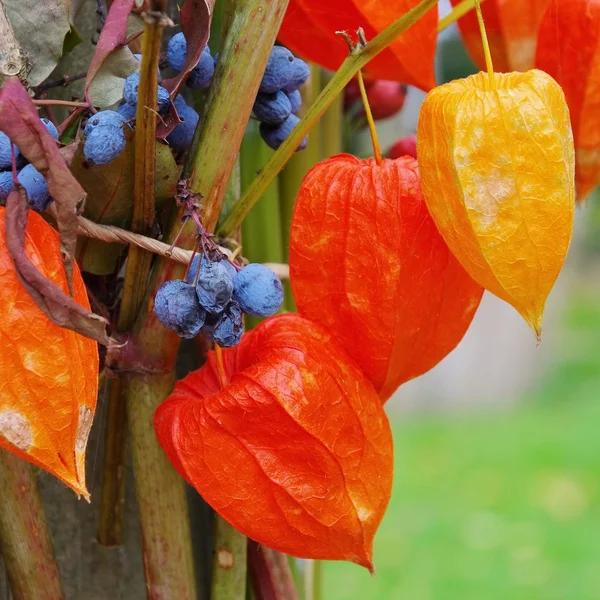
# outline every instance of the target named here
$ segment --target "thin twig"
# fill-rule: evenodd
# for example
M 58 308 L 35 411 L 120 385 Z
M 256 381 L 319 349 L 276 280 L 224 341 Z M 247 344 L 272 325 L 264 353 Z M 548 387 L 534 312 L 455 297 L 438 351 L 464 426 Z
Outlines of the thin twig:
M 88 108 L 90 107 L 89 103 L 85 102 L 70 101 L 54 99 L 34 99 L 33 102 L 36 106 L 63 106 L 79 108 Z
M 74 82 L 85 78 L 88 72 L 82 72 L 74 75 L 64 74 L 60 79 L 43 83 L 39 85 L 35 88 L 37 94 L 40 94 L 50 89 L 61 87 L 66 87 Z

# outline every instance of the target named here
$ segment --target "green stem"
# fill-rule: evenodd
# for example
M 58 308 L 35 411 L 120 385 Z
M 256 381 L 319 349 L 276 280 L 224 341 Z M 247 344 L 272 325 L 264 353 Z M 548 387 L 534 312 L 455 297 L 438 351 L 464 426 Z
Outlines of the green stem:
M 129 399 L 127 408 L 137 499 L 140 517 L 147 593 L 149 600 L 175 599 L 180 600 L 193 600 L 197 597 L 189 518 L 187 508 L 184 482 L 174 469 L 157 442 L 153 425 L 153 417 L 155 410 L 172 389 L 174 381 L 174 373 L 147 375 L 143 378 L 124 380 L 124 387 Z
M 304 585 L 305 593 L 304 600 L 322 600 L 323 578 L 323 569 L 324 565 L 323 561 L 315 560 L 307 560 L 304 569 Z
M 14 600 L 62 600 L 64 596 L 49 530 L 46 521 L 43 507 L 31 465 L 22 459 L 11 454 L 4 450 L 0 450 L 0 547 Z
M 284 252 L 283 261 L 287 263 L 289 252 L 289 240 L 294 204 L 300 186 L 308 170 L 321 159 L 321 124 L 317 123 L 311 131 L 307 147 L 303 150 L 294 154 L 286 165 L 279 177 L 279 186 L 281 213 L 281 228 L 283 236 L 283 244 Z M 311 65 L 311 75 L 308 84 L 302 88 L 303 102 L 303 109 L 312 105 L 320 93 L 320 68 L 315 65 Z M 285 295 L 285 308 L 292 313 L 296 308 L 289 281 L 284 281 Z
M 219 230 L 219 234 L 226 236 L 236 229 L 270 184 L 292 156 L 300 143 L 331 105 L 333 101 L 358 71 L 424 15 L 429 10 L 435 6 L 439 0 L 422 0 L 419 4 L 398 19 L 363 47 L 359 47 L 349 55 L 320 95 L 253 183 Z
M 213 541 L 213 559 L 211 600 L 244 600 L 246 595 L 247 549 L 248 544 L 247 538 L 219 516 L 215 514 Z
M 329 108 L 324 114 L 319 124 L 321 131 L 321 157 L 325 159 L 342 152 L 342 134 L 343 112 L 343 94 L 339 94 L 334 100 Z M 325 88 L 330 81 L 333 75 L 323 71 L 321 73 L 321 80 L 322 88 Z
M 146 235 L 150 232 L 155 220 L 155 197 L 156 111 L 159 62 L 164 23 L 160 16 L 146 16 L 142 47 L 142 59 L 136 121 L 133 217 L 131 232 Z M 123 396 L 121 382 L 114 378 L 109 384 L 103 485 L 99 518 L 98 539 L 99 543 L 106 546 L 117 546 L 123 543 L 124 515 L 126 443 L 126 400 Z M 153 254 L 132 245 L 129 251 L 117 326 L 118 332 L 126 332 L 133 326 L 143 300 L 153 258 Z

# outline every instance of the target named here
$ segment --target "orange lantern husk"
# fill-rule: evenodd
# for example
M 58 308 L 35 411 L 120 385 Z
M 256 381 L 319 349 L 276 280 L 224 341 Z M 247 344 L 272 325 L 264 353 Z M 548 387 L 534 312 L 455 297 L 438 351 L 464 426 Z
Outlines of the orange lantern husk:
M 562 267 L 571 239 L 574 214 L 574 150 L 568 110 L 561 87 L 548 75 L 536 69 L 525 73 L 495 74 L 491 83 L 489 74 L 482 73 L 435 88 L 425 99 L 418 122 L 417 145 L 423 194 L 432 217 L 452 252 L 471 276 L 485 288 L 515 307 L 539 337 L 545 301 Z
M 496 70 L 500 72 L 525 71 L 534 67 L 537 34 L 548 0 L 486 0 L 480 4 L 484 19 L 492 57 Z M 475 10 L 471 11 L 458 20 L 458 26 L 465 45 L 473 61 L 482 71 L 486 66 L 479 26 Z M 461 0 L 450 0 L 453 6 L 460 4 Z
M 89 498 L 85 482 L 85 450 L 96 406 L 99 362 L 97 343 L 73 331 L 56 325 L 40 310 L 18 279 L 14 264 L 7 250 L 5 232 L 5 207 L 0 208 L 0 303 L 3 307 L 0 324 L 4 342 L 0 358 L 0 447 L 48 471 L 84 497 Z M 36 268 L 68 294 L 67 282 L 61 258 L 61 249 L 58 233 L 37 213 L 30 211 L 25 236 L 25 252 Z M 73 271 L 73 299 L 86 308 L 90 308 L 85 287 L 76 264 Z
M 384 401 L 404 382 L 428 371 L 447 355 L 460 341 L 471 323 L 483 292 L 451 254 L 428 212 L 421 192 L 417 162 L 409 156 L 395 160 L 385 159 L 379 165 L 375 159 L 362 160 L 350 155 L 338 155 L 319 163 L 308 172 L 297 195 L 291 229 L 289 262 L 292 290 L 300 314 L 324 326 L 341 344 L 367 375 Z
M 373 539 L 390 499 L 393 472 L 393 452 L 390 426 L 375 390 L 357 366 L 324 329 L 293 313 L 269 318 L 243 337 L 239 346 L 221 352 L 222 361 L 211 351 L 204 366 L 176 384 L 173 394 L 157 409 L 154 422 L 158 439 L 176 469 L 224 519 L 255 541 L 297 557 L 352 561 L 372 570 Z
M 416 6 L 420 0 L 388 0 L 384 2 L 368 0 L 290 0 L 278 37 L 280 41 L 296 54 L 330 70 L 336 71 L 349 54 L 346 42 L 335 32 L 345 30 L 351 33 L 362 27 L 367 39 L 371 39 L 405 13 Z M 435 86 L 434 61 L 437 41 L 437 11 L 432 9 L 364 67 L 366 77 L 397 81 L 416 86 L 426 91 Z
M 575 145 L 576 167 L 576 188 L 578 201 L 584 201 L 600 182 L 600 3 L 588 0 L 575 0 L 563 1 L 551 0 L 541 25 L 536 58 L 536 67 L 550 74 L 563 88 L 570 112 Z

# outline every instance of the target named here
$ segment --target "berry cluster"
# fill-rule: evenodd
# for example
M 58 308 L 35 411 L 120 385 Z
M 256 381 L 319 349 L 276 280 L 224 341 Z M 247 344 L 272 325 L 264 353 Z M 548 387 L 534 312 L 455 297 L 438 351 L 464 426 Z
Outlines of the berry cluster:
M 238 344 L 243 333 L 243 313 L 260 317 L 272 316 L 278 311 L 283 301 L 283 286 L 272 270 L 263 265 L 253 263 L 241 268 L 228 261 L 218 250 L 210 250 L 194 257 L 185 280 L 171 280 L 162 285 L 156 293 L 154 310 L 159 321 L 166 327 L 173 330 L 181 337 L 188 339 L 202 333 L 206 338 L 224 347 L 230 347 Z
M 20 152 L 17 146 L 13 144 L 18 170 L 17 180 L 25 188 L 31 208 L 37 211 L 41 212 L 47 209 L 53 201 L 44 177 L 33 165 L 29 163 Z M 0 131 L 0 201 L 5 201 L 13 187 L 11 144 L 10 139 L 4 133 Z M 58 130 L 50 120 L 43 118 L 41 120 L 52 137 L 58 141 Z
M 260 132 L 263 139 L 272 149 L 277 149 L 290 134 L 299 121 L 297 113 L 301 106 L 302 100 L 299 90 L 300 86 L 305 83 L 310 74 L 308 66 L 304 61 L 296 57 L 287 49 L 281 46 L 275 46 L 272 50 L 260 85 L 258 94 L 253 107 L 253 114 L 256 119 L 261 122 Z M 296 150 L 301 150 L 306 147 L 308 136 L 306 136 Z

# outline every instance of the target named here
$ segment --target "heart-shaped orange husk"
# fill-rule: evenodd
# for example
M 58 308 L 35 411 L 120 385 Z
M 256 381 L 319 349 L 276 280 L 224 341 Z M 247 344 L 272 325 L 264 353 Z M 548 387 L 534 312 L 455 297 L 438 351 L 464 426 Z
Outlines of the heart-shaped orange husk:
M 492 57 L 495 68 L 498 72 L 525 71 L 534 66 L 538 28 L 549 0 L 485 0 L 481 5 Z M 486 66 L 479 26 L 476 13 L 473 9 L 457 22 L 465 45 L 472 59 L 480 69 L 485 70 Z M 460 4 L 461 0 L 450 0 L 453 6 Z M 560 0 L 565 4 L 570 3 Z
M 548 8 L 540 28 L 536 61 L 536 67 L 550 74 L 563 88 L 571 116 L 576 156 L 576 185 L 578 201 L 584 201 L 600 182 L 600 3 L 592 0 L 550 0 Z
M 278 37 L 280 41 L 296 54 L 321 66 L 336 71 L 349 54 L 347 43 L 335 32 L 345 29 L 351 36 L 362 26 L 368 41 L 401 16 L 417 5 L 420 0 L 336 0 L 290 0 Z M 416 23 L 365 66 L 364 72 L 367 77 L 398 81 L 428 90 L 435 86 L 434 62 L 437 39 L 437 12 L 434 8 L 429 11 Z
M 451 254 L 427 210 L 421 191 L 416 160 L 406 157 L 395 160 L 384 159 L 379 166 L 374 159 L 362 160 L 350 155 L 337 155 L 316 165 L 306 176 L 298 193 L 292 222 L 289 259 L 291 283 L 299 313 L 326 328 L 361 367 L 384 401 L 404 382 L 429 370 L 445 357 L 460 341 L 471 323 L 483 292 Z
M 300 557 L 352 561 L 372 569 L 372 540 L 390 498 L 393 471 L 392 440 L 388 421 L 373 386 L 326 331 L 293 313 L 270 318 L 244 336 L 239 346 L 223 351 L 226 386 L 221 389 L 215 355 L 211 352 L 204 367 L 177 383 L 173 394 L 156 410 L 155 425 L 158 439 L 177 470 L 221 516 L 247 536 L 274 549 Z
M 0 208 L 0 304 L 3 308 L 0 317 L 0 331 L 3 340 L 0 355 L 0 447 L 47 470 L 73 489 L 77 493 L 88 497 L 85 482 L 85 450 L 96 406 L 99 362 L 96 342 L 55 324 L 41 311 L 20 283 L 6 246 L 5 227 L 5 207 Z M 62 261 L 58 233 L 36 213 L 30 210 L 25 237 L 25 253 L 39 270 L 67 294 L 68 289 Z M 76 264 L 73 274 L 74 300 L 86 308 L 90 308 L 84 284 Z
M 515 307 L 539 338 L 545 302 L 563 265 L 572 235 L 574 212 L 574 150 L 568 110 L 561 87 L 543 71 L 534 70 L 524 73 L 495 74 L 493 88 L 486 72 L 440 86 L 428 94 L 421 108 L 417 134 L 417 148 L 423 193 L 431 214 L 451 250 L 471 276 L 488 290 Z

